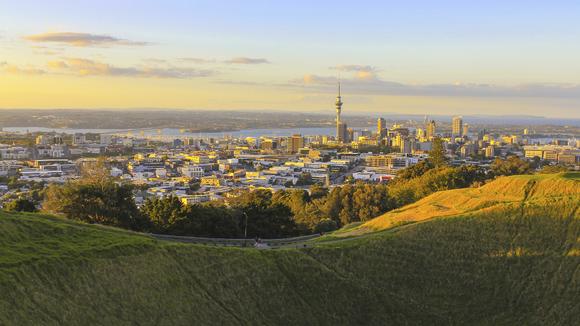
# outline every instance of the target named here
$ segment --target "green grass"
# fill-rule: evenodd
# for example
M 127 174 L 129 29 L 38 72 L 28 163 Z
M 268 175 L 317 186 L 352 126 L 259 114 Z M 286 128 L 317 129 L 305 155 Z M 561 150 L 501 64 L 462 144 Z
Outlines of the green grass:
M 547 204 L 552 200 L 564 197 L 574 200 L 580 199 L 580 173 L 570 172 L 571 173 L 524 175 L 499 178 L 479 188 L 447 190 L 435 193 L 414 203 L 393 211 L 384 214 L 370 221 L 352 228 L 333 233 L 332 236 L 340 237 L 359 236 L 366 233 L 383 230 L 400 225 L 414 222 L 418 222 L 433 218 L 455 216 L 482 211 L 522 202 L 535 202 L 539 205 Z
M 315 243 L 314 247 L 303 249 L 263 250 L 213 247 L 156 241 L 145 236 L 115 229 L 80 224 L 44 215 L 0 213 L 0 325 L 209 325 L 399 325 L 403 324 L 422 325 L 474 324 L 479 325 L 571 325 L 580 319 L 580 235 L 579 196 L 560 184 L 565 177 L 548 177 L 544 188 L 560 194 L 548 196 L 543 190 L 528 191 L 527 199 L 507 201 L 501 204 L 407 224 L 402 223 L 386 230 L 348 239 Z M 508 185 L 515 187 L 521 179 L 515 177 L 493 186 L 498 193 Z

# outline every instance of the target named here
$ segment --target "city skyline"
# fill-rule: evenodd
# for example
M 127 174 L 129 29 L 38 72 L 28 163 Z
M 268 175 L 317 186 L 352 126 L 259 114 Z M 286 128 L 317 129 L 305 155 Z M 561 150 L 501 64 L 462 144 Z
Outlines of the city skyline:
M 64 1 L 45 3 L 21 2 L 4 4 L 0 19 L 0 108 L 147 108 L 265 110 L 332 113 L 337 81 L 340 75 L 344 95 L 348 97 L 348 112 L 354 114 L 362 112 L 445 115 L 504 114 L 572 118 L 580 118 L 579 54 L 580 48 L 574 41 L 580 34 L 580 25 L 574 18 L 580 4 L 562 1 L 557 5 L 535 2 L 490 3 L 478 4 L 449 1 L 434 3 L 418 1 L 406 4 L 368 1 L 356 4 L 329 2 L 290 4 L 233 1 L 228 3 L 171 1 L 161 8 L 155 2 L 111 1 L 72 3 Z

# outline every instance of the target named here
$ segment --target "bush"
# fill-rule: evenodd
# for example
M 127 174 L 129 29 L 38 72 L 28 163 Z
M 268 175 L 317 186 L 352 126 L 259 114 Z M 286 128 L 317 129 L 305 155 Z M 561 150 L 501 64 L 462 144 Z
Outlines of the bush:
M 17 199 L 12 201 L 8 203 L 4 206 L 4 209 L 8 211 L 25 212 L 33 212 L 37 211 L 35 203 L 28 199 L 24 198 L 19 198 Z

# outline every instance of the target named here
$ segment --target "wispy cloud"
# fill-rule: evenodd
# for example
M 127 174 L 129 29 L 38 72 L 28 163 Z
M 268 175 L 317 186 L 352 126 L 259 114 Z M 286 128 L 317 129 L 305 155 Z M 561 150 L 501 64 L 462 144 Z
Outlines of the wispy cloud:
M 167 63 L 167 60 L 163 59 L 155 58 L 147 58 L 143 59 L 143 61 L 148 63 L 155 64 L 163 64 Z
M 337 70 L 343 72 L 354 72 L 354 78 L 365 81 L 375 80 L 378 79 L 377 72 L 378 74 L 378 70 L 376 67 L 368 65 L 349 64 L 345 65 L 340 65 L 331 67 L 328 69 Z
M 379 70 L 375 67 L 368 65 L 348 64 L 346 65 L 341 65 L 335 66 L 328 68 L 330 69 L 349 72 L 356 71 L 356 72 L 361 71 L 375 72 Z
M 183 57 L 178 59 L 181 61 L 182 61 L 195 64 L 209 64 L 214 63 L 217 61 L 214 59 L 209 59 L 193 57 Z
M 557 98 L 580 98 L 580 84 L 552 83 L 541 83 L 514 85 L 512 86 L 476 83 L 419 84 L 407 84 L 384 80 L 373 74 L 371 78 L 366 78 L 363 70 L 352 70 L 354 75 L 341 79 L 345 93 L 368 95 L 426 96 L 475 97 L 534 97 Z M 289 87 L 298 87 L 315 92 L 335 92 L 337 77 L 312 74 L 306 74 L 301 78 L 290 81 Z
M 152 78 L 175 78 L 182 79 L 211 76 L 216 72 L 212 70 L 205 70 L 182 67 L 168 67 L 164 68 L 144 66 L 122 67 L 115 66 L 107 63 L 81 58 L 65 58 L 62 60 L 48 62 L 49 68 L 56 72 L 73 74 L 80 76 L 102 76 L 125 77 Z
M 42 75 L 46 73 L 46 71 L 33 66 L 26 66 L 20 67 L 15 65 L 9 64 L 6 62 L 0 62 L 0 71 L 4 72 L 5 73 L 19 75 Z
M 131 46 L 143 46 L 151 43 L 136 41 L 132 41 L 111 36 L 86 33 L 68 32 L 47 32 L 49 33 L 44 33 L 25 36 L 24 39 L 33 42 L 49 42 L 68 45 L 78 47 L 101 46 L 112 46 L 116 45 Z
M 241 57 L 238 57 L 225 61 L 225 63 L 232 64 L 268 64 L 271 62 L 270 61 L 264 58 L 257 58 Z

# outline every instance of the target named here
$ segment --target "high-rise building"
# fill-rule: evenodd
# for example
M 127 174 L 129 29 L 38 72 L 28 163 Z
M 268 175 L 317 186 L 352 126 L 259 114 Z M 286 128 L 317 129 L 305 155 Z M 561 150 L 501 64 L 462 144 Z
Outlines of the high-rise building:
M 463 136 L 467 136 L 469 132 L 469 124 L 465 123 L 463 125 L 462 134 Z
M 463 127 L 463 121 L 461 116 L 455 116 L 457 117 L 453 117 L 452 124 L 452 133 L 453 137 L 462 137 Z
M 419 139 L 424 139 L 425 137 L 425 130 L 421 128 L 417 128 L 416 131 L 416 138 Z
M 82 133 L 75 133 L 73 136 L 73 144 L 78 145 L 87 143 L 86 142 L 86 135 Z
M 494 146 L 489 146 L 485 148 L 485 156 L 488 158 L 494 157 L 495 155 L 495 150 Z
M 45 135 L 38 135 L 36 138 L 36 144 L 39 145 L 48 145 L 49 143 L 48 137 Z
M 377 135 L 379 138 L 380 139 L 384 138 L 386 135 L 386 120 L 383 118 L 378 118 L 377 123 Z
M 346 140 L 344 141 L 349 142 L 350 142 L 354 140 L 354 129 L 350 128 L 347 128 L 347 138 L 345 138 Z
M 277 143 L 275 140 L 271 139 L 265 139 L 260 143 L 260 147 L 262 150 L 269 151 L 275 150 L 277 147 Z
M 299 149 L 303 147 L 304 144 L 302 136 L 299 134 L 294 134 L 294 135 L 288 138 L 287 148 L 289 153 L 298 153 Z
M 434 120 L 432 120 L 428 123 L 427 128 L 427 132 L 426 137 L 428 140 L 432 140 L 435 137 L 436 133 L 436 124 Z
M 340 122 L 337 126 L 337 141 L 342 142 L 348 142 L 348 137 L 349 139 L 348 133 L 348 129 L 346 123 Z
M 413 149 L 414 142 L 408 139 L 401 139 L 400 144 L 400 152 L 403 153 L 408 154 L 412 153 Z

